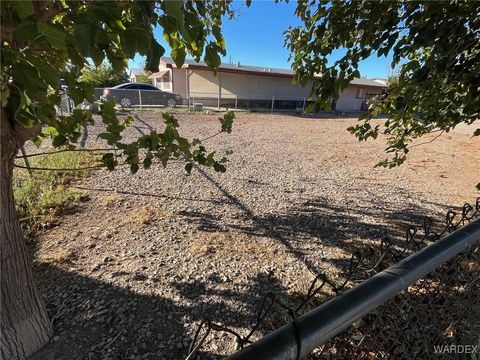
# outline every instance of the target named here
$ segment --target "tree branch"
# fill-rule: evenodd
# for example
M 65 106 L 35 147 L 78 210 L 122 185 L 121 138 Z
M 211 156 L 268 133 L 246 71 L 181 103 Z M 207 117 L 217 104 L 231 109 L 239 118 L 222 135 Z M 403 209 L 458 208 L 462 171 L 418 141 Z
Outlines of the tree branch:
M 66 152 L 85 152 L 106 151 L 112 151 L 112 152 L 116 149 L 108 148 L 99 148 L 95 149 L 64 149 L 55 151 L 35 153 L 33 154 L 28 154 L 24 156 L 18 156 L 15 158 L 35 157 L 35 156 L 48 155 L 56 154 Z
M 33 170 L 34 171 L 57 171 L 61 172 L 66 171 L 77 171 L 90 170 L 102 168 L 106 167 L 106 165 L 102 164 L 100 164 L 96 166 L 85 167 L 73 168 L 57 168 L 37 167 L 32 167 L 28 168 L 27 166 L 17 165 L 19 164 L 14 164 L 14 167 Z
M 436 136 L 432 139 L 428 141 L 421 143 L 412 145 L 408 148 L 418 147 L 419 146 L 425 145 L 431 143 L 440 137 L 445 131 L 446 130 L 441 130 L 441 132 Z
M 16 23 L 2 24 L 1 29 L 1 40 L 10 43 L 12 42 L 12 33 L 17 30 L 28 24 L 31 20 L 24 20 Z M 41 12 L 42 10 L 35 6 L 35 19 L 37 23 L 46 22 L 50 20 L 54 17 L 62 12 L 62 9 L 56 6 L 56 3 L 54 3 L 52 8 L 50 8 L 45 11 Z M 40 1 L 36 2 L 41 4 L 44 2 Z

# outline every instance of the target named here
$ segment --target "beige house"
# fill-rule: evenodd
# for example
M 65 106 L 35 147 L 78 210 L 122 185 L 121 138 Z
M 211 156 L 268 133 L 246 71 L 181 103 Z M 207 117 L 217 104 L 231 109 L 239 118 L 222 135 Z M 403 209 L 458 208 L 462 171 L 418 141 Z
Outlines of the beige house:
M 303 107 L 311 89 L 309 84 L 304 87 L 298 84 L 292 84 L 293 73 L 291 70 L 233 64 L 221 64 L 216 75 L 203 62 L 197 63 L 188 59 L 181 68 L 177 68 L 172 59 L 164 56 L 160 61 L 159 71 L 151 75 L 153 85 L 163 90 L 180 94 L 184 100 L 184 104 L 201 103 L 205 106 L 232 107 L 269 107 L 282 108 Z M 371 96 L 380 93 L 386 86 L 384 80 L 359 78 L 352 81 L 348 88 L 343 91 L 335 105 L 336 111 L 359 111 L 365 107 L 365 101 Z

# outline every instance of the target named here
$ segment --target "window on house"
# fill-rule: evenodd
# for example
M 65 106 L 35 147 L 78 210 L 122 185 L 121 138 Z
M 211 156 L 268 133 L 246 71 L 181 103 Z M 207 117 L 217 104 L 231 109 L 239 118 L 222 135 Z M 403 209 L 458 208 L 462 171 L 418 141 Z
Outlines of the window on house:
M 355 98 L 358 99 L 362 99 L 364 98 L 365 90 L 364 88 L 356 88 L 356 93 Z
M 161 77 L 160 80 L 161 83 L 165 83 L 169 82 L 169 74 L 167 73 Z

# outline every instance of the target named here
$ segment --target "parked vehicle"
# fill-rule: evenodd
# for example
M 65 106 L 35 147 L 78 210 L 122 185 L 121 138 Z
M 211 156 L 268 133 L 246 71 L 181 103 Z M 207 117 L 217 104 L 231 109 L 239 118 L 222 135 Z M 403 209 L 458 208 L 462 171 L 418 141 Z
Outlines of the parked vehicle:
M 106 100 L 114 97 L 116 103 L 125 108 L 141 105 L 143 106 L 156 105 L 161 105 L 172 108 L 182 104 L 182 99 L 180 95 L 173 93 L 163 91 L 149 84 L 131 83 L 125 83 L 109 88 L 105 88 L 103 91 L 103 95 L 99 98 L 102 100 Z

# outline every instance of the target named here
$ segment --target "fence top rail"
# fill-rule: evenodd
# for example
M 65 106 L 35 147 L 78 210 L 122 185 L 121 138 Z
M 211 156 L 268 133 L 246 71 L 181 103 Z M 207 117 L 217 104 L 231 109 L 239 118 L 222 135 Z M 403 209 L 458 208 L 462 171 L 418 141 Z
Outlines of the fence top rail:
M 237 94 L 233 93 L 227 93 L 223 92 L 220 94 L 217 92 L 195 92 L 191 91 L 189 94 L 190 97 L 207 97 L 218 98 L 219 96 L 222 98 L 233 98 L 249 100 L 266 100 L 271 101 L 273 98 L 275 101 L 279 100 L 283 100 L 302 101 L 304 100 L 309 101 L 313 101 L 316 99 L 310 99 L 309 96 L 282 95 L 266 94 L 259 94 L 241 93 Z

